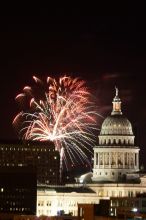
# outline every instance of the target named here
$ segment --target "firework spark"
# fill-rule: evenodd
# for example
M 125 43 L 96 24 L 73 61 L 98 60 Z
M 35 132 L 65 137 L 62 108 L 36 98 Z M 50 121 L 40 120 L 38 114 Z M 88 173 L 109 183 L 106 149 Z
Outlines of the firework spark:
M 85 81 L 81 80 L 78 78 L 73 78 L 69 76 L 63 76 L 57 80 L 48 76 L 46 80 L 47 81 L 43 82 L 38 78 L 34 76 L 33 77 L 35 84 L 35 90 L 31 87 L 25 86 L 22 93 L 16 96 L 16 100 L 20 100 L 18 101 L 21 102 L 25 99 L 29 100 L 29 104 L 26 110 L 21 111 L 15 118 L 13 122 L 14 126 L 19 125 L 21 120 L 21 128 L 19 128 L 19 132 L 21 137 L 26 140 L 45 141 L 50 140 L 54 142 L 56 148 L 60 153 L 61 161 L 61 165 L 63 160 L 66 166 L 68 166 L 68 159 L 73 164 L 77 161 L 77 157 L 82 161 L 88 161 L 86 154 L 84 150 L 89 150 L 95 145 L 96 136 L 94 131 L 97 130 L 97 111 L 95 111 L 95 105 L 91 98 L 91 94 L 90 93 L 85 85 Z

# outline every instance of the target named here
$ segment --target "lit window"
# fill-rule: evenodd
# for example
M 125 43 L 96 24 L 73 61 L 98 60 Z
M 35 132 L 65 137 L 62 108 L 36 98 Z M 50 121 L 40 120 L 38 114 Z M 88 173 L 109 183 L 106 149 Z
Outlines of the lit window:
M 24 166 L 22 164 L 18 164 L 18 166 Z
M 2 187 L 0 191 L 3 192 L 4 191 L 4 187 L 3 189 Z

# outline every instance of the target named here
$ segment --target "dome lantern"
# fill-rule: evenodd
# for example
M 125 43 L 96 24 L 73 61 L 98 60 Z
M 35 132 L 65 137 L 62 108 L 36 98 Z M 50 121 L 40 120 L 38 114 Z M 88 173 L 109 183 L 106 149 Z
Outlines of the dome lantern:
M 114 98 L 112 104 L 113 102 L 113 109 L 111 113 L 111 115 L 121 115 L 122 114 L 121 109 L 121 101 L 118 95 L 119 91 L 117 87 L 115 87 L 116 93 L 116 94 Z

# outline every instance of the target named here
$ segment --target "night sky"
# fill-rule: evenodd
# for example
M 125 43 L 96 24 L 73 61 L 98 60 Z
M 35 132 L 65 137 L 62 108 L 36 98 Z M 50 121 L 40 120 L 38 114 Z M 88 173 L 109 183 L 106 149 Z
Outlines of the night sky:
M 145 17 L 141 16 L 98 16 L 96 11 L 80 10 L 76 8 L 68 10 L 60 8 L 53 10 L 43 7 L 33 13 L 30 11 L 19 11 L 19 14 L 7 12 L 0 16 L 0 92 L 1 96 L 0 125 L 0 140 L 11 140 L 17 138 L 12 127 L 12 121 L 19 110 L 15 100 L 15 96 L 20 93 L 25 85 L 33 85 L 32 75 L 40 77 L 52 76 L 57 77 L 65 73 L 75 77 L 79 76 L 88 81 L 93 93 L 96 95 L 100 113 L 105 117 L 112 111 L 112 100 L 115 94 L 115 85 L 119 88 L 123 114 L 131 121 L 136 137 L 136 142 L 141 148 L 141 164 L 144 163 L 144 159 L 146 152 L 146 98 L 145 94 L 146 82 L 146 36 Z

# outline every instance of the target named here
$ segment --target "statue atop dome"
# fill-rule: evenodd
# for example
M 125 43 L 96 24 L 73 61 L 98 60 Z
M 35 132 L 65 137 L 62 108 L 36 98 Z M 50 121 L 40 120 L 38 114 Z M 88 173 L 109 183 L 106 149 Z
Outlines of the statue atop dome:
M 119 90 L 118 89 L 115 85 L 116 95 L 117 97 L 118 95 Z

